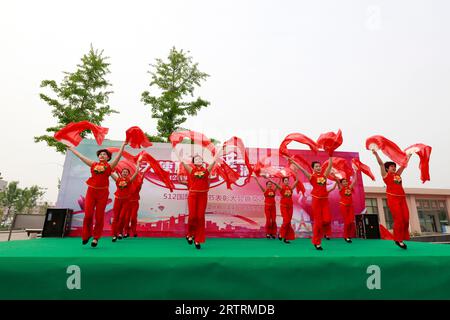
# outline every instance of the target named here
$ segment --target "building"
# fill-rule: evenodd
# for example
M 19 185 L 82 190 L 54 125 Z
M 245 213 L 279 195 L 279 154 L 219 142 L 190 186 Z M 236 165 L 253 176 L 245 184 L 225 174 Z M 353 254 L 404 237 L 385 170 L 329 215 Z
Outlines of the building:
M 420 235 L 450 233 L 449 221 L 450 195 L 450 189 L 436 189 L 414 188 L 405 188 L 406 198 L 410 213 L 410 233 L 415 236 Z M 386 196 L 384 187 L 365 187 L 365 201 L 368 214 L 378 214 L 380 223 L 390 230 L 392 230 L 393 219 L 390 211 L 387 205 Z

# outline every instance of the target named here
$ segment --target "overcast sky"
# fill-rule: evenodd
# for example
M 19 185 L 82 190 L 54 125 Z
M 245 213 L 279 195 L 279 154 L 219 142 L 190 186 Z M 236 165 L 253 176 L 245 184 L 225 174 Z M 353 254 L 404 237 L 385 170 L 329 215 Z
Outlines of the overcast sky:
M 0 171 L 6 181 L 19 180 L 22 187 L 36 184 L 48 188 L 45 199 L 54 202 L 57 197 L 57 179 L 61 176 L 64 157 L 42 143 L 34 144 L 33 136 L 43 134 L 46 128 L 55 124 L 50 107 L 39 99 L 40 81 L 44 79 L 62 80 L 62 71 L 73 71 L 83 54 L 88 52 L 90 43 L 110 57 L 111 73 L 109 77 L 114 91 L 110 101 L 112 107 L 121 112 L 107 118 L 103 125 L 110 128 L 109 139 L 123 139 L 125 130 L 135 124 L 150 132 L 155 132 L 155 122 L 151 119 L 149 109 L 140 102 L 140 96 L 149 84 L 148 66 L 156 58 L 165 58 L 172 46 L 189 51 L 201 70 L 212 75 L 197 92 L 212 104 L 186 123 L 187 127 L 223 141 L 233 135 L 243 138 L 247 146 L 277 147 L 286 134 L 299 131 L 315 139 L 323 132 L 343 129 L 344 142 L 340 150 L 360 152 L 361 160 L 371 166 L 378 178 L 378 172 L 374 158 L 364 147 L 365 138 L 375 134 L 382 134 L 403 148 L 419 142 L 432 145 L 431 180 L 425 187 L 434 188 L 450 188 L 449 150 L 450 146 L 450 41 L 450 1 L 412 0 L 284 1 L 280 0 L 230 1 L 193 0 L 133 1 L 27 1 L 13 0 L 0 3 L 0 117 L 1 121 L 0 158 Z M 414 157 L 405 175 L 405 187 L 420 187 L 418 160 Z M 381 185 L 379 177 L 376 183 L 365 180 L 366 185 Z

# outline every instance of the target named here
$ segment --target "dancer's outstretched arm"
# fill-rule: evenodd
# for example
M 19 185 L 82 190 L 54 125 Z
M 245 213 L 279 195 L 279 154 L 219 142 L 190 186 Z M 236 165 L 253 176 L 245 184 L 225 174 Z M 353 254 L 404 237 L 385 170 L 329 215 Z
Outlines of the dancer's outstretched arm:
M 193 171 L 192 170 L 191 166 L 190 166 L 183 161 L 183 159 L 182 159 L 180 154 L 176 152 L 176 151 L 175 149 L 175 154 L 177 157 L 181 165 L 183 165 L 183 166 L 189 174 Z
M 118 153 L 115 157 L 110 164 L 112 170 L 113 169 L 114 169 L 117 165 L 119 162 L 125 147 L 128 143 L 126 140 L 122 145 Z
M 253 174 L 252 176 L 255 180 L 260 188 L 262 192 L 265 192 L 265 190 L 259 181 L 258 177 L 257 176 Z
M 385 168 L 384 163 L 378 154 L 376 150 L 373 150 L 372 152 L 376 158 L 377 161 L 380 167 L 380 171 L 383 178 L 385 178 L 387 175 L 386 169 Z
M 350 185 L 350 188 L 353 189 L 356 183 L 357 179 L 357 171 L 354 171 L 354 173 L 352 177 L 352 181 Z
M 399 175 L 401 175 L 406 168 L 406 165 L 405 167 L 401 166 L 397 171 L 396 173 Z M 408 163 L 412 155 L 413 154 L 409 154 L 407 158 L 407 163 Z
M 307 178 L 309 181 L 311 178 L 311 173 L 302 168 L 297 162 L 290 157 L 286 156 L 285 157 L 286 159 L 302 172 Z
M 329 158 L 329 162 L 327 168 L 324 173 L 325 177 L 327 177 L 330 173 L 332 169 L 332 164 L 333 166 L 332 159 L 334 158 L 330 157 Z
M 222 156 L 223 152 L 223 149 L 222 149 L 218 152 L 217 152 L 214 158 L 212 163 L 208 166 L 207 170 L 209 171 L 207 172 L 211 172 L 213 168 L 217 162 L 220 156 Z
M 91 167 L 94 162 L 94 161 L 88 158 L 79 152 L 73 147 L 69 147 L 69 150 L 76 156 L 84 163 L 88 166 Z

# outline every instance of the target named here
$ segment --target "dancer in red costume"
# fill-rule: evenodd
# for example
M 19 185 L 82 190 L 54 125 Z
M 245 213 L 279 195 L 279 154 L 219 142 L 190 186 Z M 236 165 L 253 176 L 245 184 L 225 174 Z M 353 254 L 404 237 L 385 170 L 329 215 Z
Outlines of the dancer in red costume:
M 323 250 L 321 243 L 323 235 L 328 241 L 331 234 L 331 215 L 329 207 L 328 196 L 329 191 L 327 189 L 327 178 L 331 171 L 332 167 L 332 157 L 329 158 L 328 166 L 323 174 L 322 171 L 322 167 L 320 162 L 316 161 L 312 162 L 313 173 L 312 174 L 303 168 L 295 161 L 289 157 L 285 157 L 304 174 L 310 182 L 313 188 L 312 193 L 312 215 L 314 221 L 312 243 L 317 250 Z
M 401 248 L 406 250 L 407 246 L 403 241 L 410 239 L 409 230 L 409 210 L 407 205 L 405 193 L 403 188 L 401 175 L 406 167 L 407 166 L 401 166 L 398 170 L 395 162 L 388 161 L 384 163 L 378 154 L 376 150 L 372 151 L 376 158 L 381 170 L 381 174 L 386 185 L 387 203 L 392 215 L 394 223 L 393 230 L 395 244 Z M 408 154 L 406 164 L 409 160 L 412 154 Z
M 124 229 L 125 233 L 124 238 L 126 238 L 133 234 L 133 237 L 137 237 L 137 221 L 139 208 L 140 192 L 144 181 L 144 177 L 145 173 L 138 172 L 138 176 L 136 178 L 132 183 L 131 189 L 131 193 L 129 201 L 129 205 L 126 217 Z
M 293 213 L 293 200 L 292 198 L 293 192 L 296 188 L 299 182 L 297 176 L 295 176 L 295 182 L 291 187 L 289 184 L 289 177 L 282 178 L 282 184 L 280 185 L 276 183 L 269 179 L 269 182 L 272 182 L 276 188 L 280 190 L 281 197 L 280 206 L 280 210 L 283 220 L 282 226 L 280 228 L 279 235 L 278 237 L 281 242 L 282 239 L 284 243 L 290 243 L 290 240 L 295 240 L 295 232 L 291 224 Z
M 201 243 L 205 243 L 205 213 L 207 204 L 209 187 L 209 178 L 212 170 L 222 153 L 222 150 L 216 153 L 215 157 L 210 165 L 206 167 L 202 157 L 199 155 L 195 155 L 192 159 L 192 165 L 187 163 L 182 160 L 181 155 L 175 152 L 180 162 L 188 173 L 188 181 L 187 183 L 189 192 L 188 197 L 188 208 L 189 212 L 188 223 L 188 231 L 186 239 L 189 244 L 195 242 L 195 246 L 197 249 L 201 249 Z
M 114 169 L 118 164 L 127 142 L 124 142 L 115 158 L 109 163 L 111 159 L 111 154 L 107 149 L 102 149 L 97 151 L 98 162 L 92 160 L 79 153 L 74 147 L 69 147 L 69 150 L 91 169 L 91 176 L 86 182 L 88 186 L 85 198 L 85 214 L 83 222 L 82 235 L 82 241 L 83 245 L 87 244 L 92 236 L 93 238 L 91 245 L 92 247 L 96 247 L 103 231 L 105 210 L 109 194 L 109 177 Z M 94 216 L 95 218 L 95 227 L 94 224 Z
M 356 182 L 357 176 L 357 172 L 355 171 L 350 184 L 346 178 L 339 179 L 337 176 L 335 179 L 339 189 L 340 197 L 339 208 L 344 220 L 344 240 L 348 243 L 352 243 L 351 237 L 355 234 L 355 220 L 353 202 L 352 198 L 354 186 Z
M 140 163 L 138 162 L 135 169 L 135 172 L 131 178 L 129 176 L 131 171 L 127 168 L 123 168 L 120 175 L 113 173 L 111 177 L 115 180 L 117 189 L 115 193 L 115 197 L 113 209 L 113 213 L 112 232 L 113 236 L 111 241 L 114 242 L 123 238 L 122 234 L 124 229 L 127 218 L 128 213 L 130 206 L 130 199 L 132 191 L 132 183 L 138 175 Z
M 264 194 L 265 200 L 264 206 L 265 205 L 264 209 L 266 220 L 265 228 L 266 232 L 266 238 L 269 239 L 271 238 L 275 240 L 277 232 L 276 215 L 276 204 L 275 197 L 277 188 L 272 181 L 266 181 L 266 188 L 263 187 L 259 181 L 256 175 L 253 175 L 258 185 Z

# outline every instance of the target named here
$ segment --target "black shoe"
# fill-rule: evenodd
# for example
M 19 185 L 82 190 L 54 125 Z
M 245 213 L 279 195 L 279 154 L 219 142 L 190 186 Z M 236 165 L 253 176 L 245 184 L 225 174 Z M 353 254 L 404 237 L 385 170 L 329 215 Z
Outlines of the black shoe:
M 123 238 L 128 238 L 129 236 L 127 233 L 126 236 L 125 234 Z
M 276 236 L 275 235 L 271 235 L 271 239 L 276 239 Z
M 282 238 L 279 234 L 278 238 L 281 242 Z
M 321 245 L 315 245 L 313 246 L 317 249 L 315 250 L 323 251 L 323 247 L 322 249 Z
M 134 238 L 138 237 L 138 235 L 136 234 L 134 234 Z
M 288 244 L 292 243 L 288 240 L 284 239 L 283 242 Z
M 94 239 L 91 244 L 91 247 L 95 247 L 93 248 L 97 247 L 98 243 L 98 240 Z
M 201 247 L 200 243 L 195 243 L 196 250 L 197 249 L 201 249 Z
M 405 250 L 407 249 L 407 245 L 404 243 L 400 244 L 400 242 L 396 241 L 395 240 L 395 244 L 401 248 Z
M 116 242 L 117 241 L 117 237 L 115 235 L 112 239 L 112 242 Z
M 266 238 L 269 239 L 272 237 L 268 234 L 266 234 Z
M 192 245 L 193 243 L 192 237 L 190 240 L 189 237 L 186 236 L 186 239 L 189 245 Z
M 85 240 L 82 240 L 82 244 L 85 245 L 89 242 L 89 239 Z
M 122 240 L 123 238 L 123 236 L 121 235 L 119 235 L 117 236 L 118 240 Z
M 349 238 L 345 238 L 344 240 L 348 243 L 352 243 L 352 240 Z
M 327 236 L 325 236 L 326 241 L 327 240 L 329 240 L 331 239 Z

